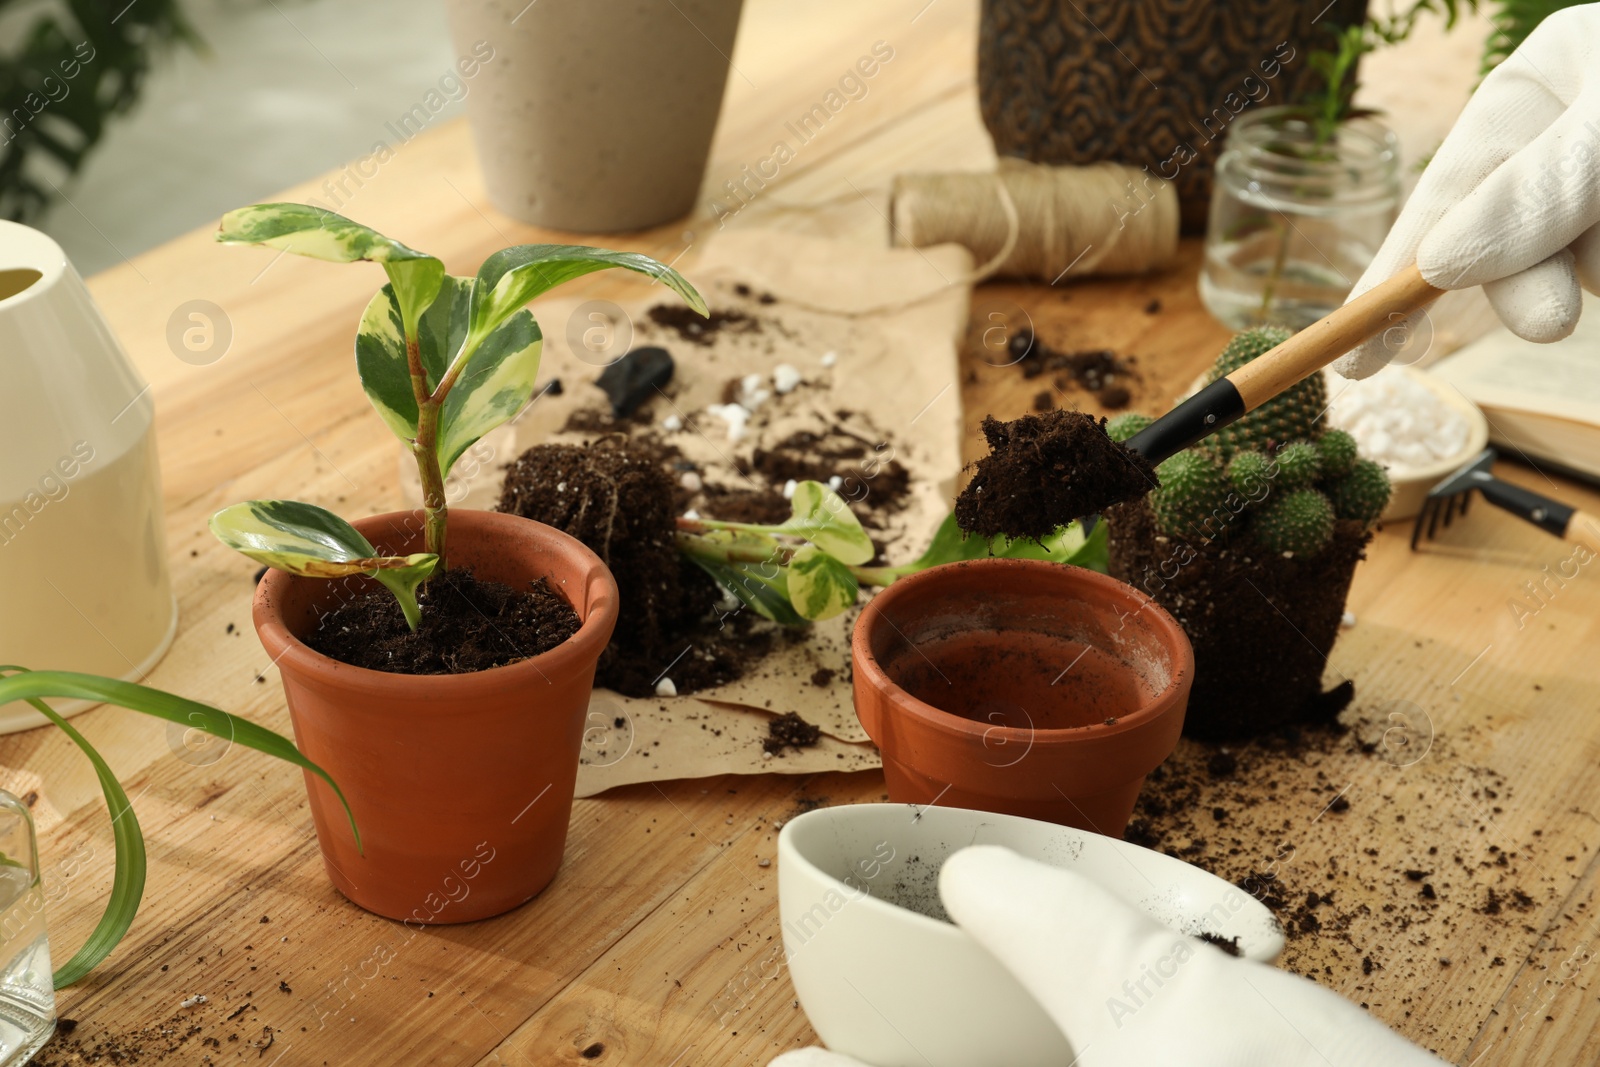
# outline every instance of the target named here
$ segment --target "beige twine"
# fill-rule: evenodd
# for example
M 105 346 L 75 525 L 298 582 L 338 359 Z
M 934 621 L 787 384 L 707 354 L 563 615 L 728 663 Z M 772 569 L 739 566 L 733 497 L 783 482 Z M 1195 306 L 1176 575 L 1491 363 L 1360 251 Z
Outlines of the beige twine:
M 970 281 L 999 276 L 1055 282 L 1069 276 L 1139 274 L 1171 264 L 1176 254 L 1180 214 L 1175 187 L 1137 168 L 1111 163 L 1055 167 L 1004 158 L 995 172 L 903 174 L 894 178 L 890 202 L 890 243 L 920 247 L 950 242 L 965 246 L 981 264 Z

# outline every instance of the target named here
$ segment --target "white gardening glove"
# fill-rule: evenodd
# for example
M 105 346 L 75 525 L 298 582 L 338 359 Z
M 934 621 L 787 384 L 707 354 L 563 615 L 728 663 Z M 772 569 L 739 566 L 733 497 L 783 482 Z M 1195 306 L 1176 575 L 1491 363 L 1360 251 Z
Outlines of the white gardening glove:
M 1023 984 L 1061 1028 L 1078 1057 L 1074 1067 L 1138 1067 L 1181 1063 L 1191 1067 L 1438 1067 L 1444 1062 L 1399 1037 L 1356 1005 L 1313 983 L 1268 965 L 1234 957 L 1165 926 L 1080 875 L 1030 860 L 998 846 L 972 846 L 950 857 L 941 871 L 939 892 L 954 921 L 990 950 Z M 780 1056 L 770 1067 L 858 1067 L 854 1061 L 813 1047 Z
M 1376 257 L 1351 292 L 1354 298 L 1415 260 L 1426 280 L 1441 289 L 1458 290 L 1480 285 L 1497 315 L 1512 332 L 1532 342 L 1552 342 L 1572 333 L 1581 307 L 1580 286 L 1600 293 L 1600 65 L 1600 4 L 1587 4 L 1554 12 L 1480 86 L 1424 172 Z M 1386 365 L 1404 339 L 1420 332 L 1422 311 L 1405 320 L 1404 329 L 1392 329 L 1340 358 L 1333 366 L 1348 378 L 1365 378 Z

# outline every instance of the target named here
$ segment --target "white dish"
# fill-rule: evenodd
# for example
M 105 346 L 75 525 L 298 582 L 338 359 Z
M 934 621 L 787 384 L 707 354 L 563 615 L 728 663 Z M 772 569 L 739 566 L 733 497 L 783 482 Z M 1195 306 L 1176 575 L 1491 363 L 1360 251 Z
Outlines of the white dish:
M 1284 947 L 1283 931 L 1266 907 L 1242 890 L 1196 867 L 1120 840 L 1030 819 L 955 808 L 890 804 L 867 804 L 818 809 L 785 824 L 778 842 L 780 912 L 786 957 L 793 985 L 814 1029 L 829 1048 L 878 1067 L 1062 1067 L 1075 1059 L 1071 1048 L 1040 1006 L 984 948 L 958 927 L 939 917 L 938 873 L 946 857 L 971 844 L 995 844 L 1089 878 L 1182 933 L 1234 939 L 1245 957 L 1271 963 Z

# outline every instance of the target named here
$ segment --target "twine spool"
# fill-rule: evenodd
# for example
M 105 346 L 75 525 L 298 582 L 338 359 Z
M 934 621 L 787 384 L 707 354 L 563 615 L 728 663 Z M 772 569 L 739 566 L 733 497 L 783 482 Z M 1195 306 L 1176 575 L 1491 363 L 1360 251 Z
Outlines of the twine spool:
M 964 245 L 982 265 L 972 281 L 998 276 L 1056 282 L 1068 276 L 1140 274 L 1166 266 L 1175 259 L 1179 232 L 1179 206 L 1175 187 L 1138 168 L 1111 163 L 1082 166 L 1048 166 L 1006 157 L 993 173 L 940 173 L 896 175 L 890 201 L 891 243 L 921 247 L 948 242 Z

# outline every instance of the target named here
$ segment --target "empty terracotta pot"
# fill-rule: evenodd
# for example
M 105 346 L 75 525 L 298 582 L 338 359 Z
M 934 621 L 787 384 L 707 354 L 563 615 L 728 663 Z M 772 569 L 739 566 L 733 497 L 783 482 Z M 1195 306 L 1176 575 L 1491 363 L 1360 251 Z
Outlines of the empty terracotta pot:
M 348 820 L 333 791 L 319 778 L 307 776 L 310 805 L 328 875 L 337 889 L 361 907 L 386 917 L 419 923 L 457 923 L 498 915 L 531 899 L 553 879 L 562 859 L 594 670 L 614 628 L 619 602 L 615 581 L 600 559 L 579 541 L 546 525 L 508 514 L 452 509 L 449 518 L 450 563 L 472 566 L 478 576 L 520 588 L 540 576 L 567 598 L 582 620 L 577 634 L 555 649 L 509 665 L 470 674 L 418 676 L 380 672 L 344 664 L 312 650 L 301 639 L 317 625 L 319 611 L 371 581 L 361 577 L 349 585 L 269 571 L 257 587 L 253 615 L 260 640 L 280 671 L 298 747 L 337 780 L 355 815 L 365 850 L 358 851 Z M 396 512 L 354 523 L 383 552 L 398 555 L 422 550 L 421 512 Z
M 947 805 L 1020 815 L 1121 837 L 1145 776 L 1171 753 L 1180 734 L 1194 669 L 1190 644 L 1179 625 L 1149 597 L 1125 584 L 1086 569 L 1034 560 L 985 559 L 939 566 L 898 581 L 871 600 L 855 627 L 852 643 L 855 710 L 881 752 L 891 801 Z

